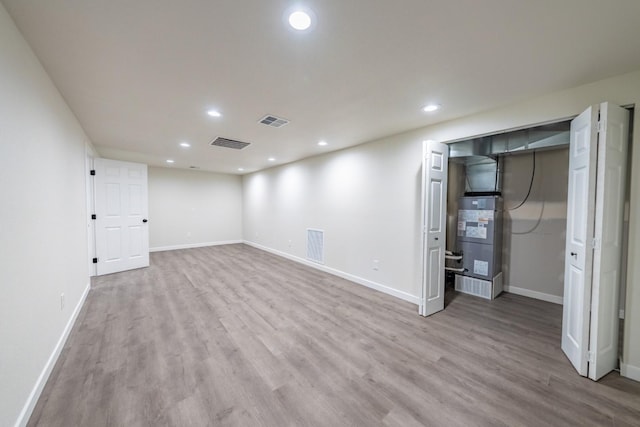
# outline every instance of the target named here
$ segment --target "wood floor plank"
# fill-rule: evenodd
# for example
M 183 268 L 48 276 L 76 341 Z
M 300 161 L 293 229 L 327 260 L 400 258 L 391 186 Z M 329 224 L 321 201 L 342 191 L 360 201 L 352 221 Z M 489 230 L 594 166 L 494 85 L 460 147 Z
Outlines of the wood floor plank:
M 362 286 L 242 244 L 153 253 L 149 268 L 94 278 L 91 291 L 30 420 L 29 426 L 469 426 L 520 426 L 559 425 L 640 426 L 640 385 L 613 373 L 596 383 L 577 375 L 560 349 L 562 307 L 508 293 L 491 301 L 449 291 L 446 295 L 446 310 L 428 318 L 418 317 L 416 306 Z

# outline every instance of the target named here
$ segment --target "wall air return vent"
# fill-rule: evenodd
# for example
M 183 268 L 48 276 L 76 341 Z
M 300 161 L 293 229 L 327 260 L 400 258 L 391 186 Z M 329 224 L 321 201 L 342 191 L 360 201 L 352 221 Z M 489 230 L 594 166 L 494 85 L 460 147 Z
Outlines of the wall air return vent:
M 268 126 L 278 128 L 283 126 L 289 123 L 289 120 L 288 120 L 281 118 L 276 117 L 271 115 L 267 115 L 258 122 Z
M 216 146 L 240 150 L 250 145 L 250 143 L 219 137 L 210 142 L 210 146 Z
M 324 264 L 324 234 L 323 230 L 313 229 L 307 229 L 307 259 L 317 263 Z

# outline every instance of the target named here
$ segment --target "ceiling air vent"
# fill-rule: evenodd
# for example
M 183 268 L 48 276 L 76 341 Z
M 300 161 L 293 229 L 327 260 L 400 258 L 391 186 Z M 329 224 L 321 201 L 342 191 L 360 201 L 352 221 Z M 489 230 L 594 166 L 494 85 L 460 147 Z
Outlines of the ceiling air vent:
M 219 137 L 218 137 L 212 141 L 211 141 L 210 145 L 240 150 L 250 145 L 250 143 Z
M 259 121 L 259 122 L 268 126 L 278 128 L 283 126 L 289 123 L 289 121 L 285 119 L 276 117 L 271 115 L 267 115 Z

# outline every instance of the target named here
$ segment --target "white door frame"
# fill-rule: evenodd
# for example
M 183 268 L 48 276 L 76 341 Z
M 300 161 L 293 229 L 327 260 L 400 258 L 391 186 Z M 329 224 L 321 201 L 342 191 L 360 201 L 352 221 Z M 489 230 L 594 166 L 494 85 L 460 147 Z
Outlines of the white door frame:
M 94 162 L 95 154 L 89 143 L 85 143 L 85 180 L 86 202 L 86 217 L 85 219 L 87 223 L 87 251 L 88 257 L 87 257 L 89 276 L 92 277 L 97 275 L 96 265 L 93 261 L 96 256 L 96 237 L 95 222 L 91 217 L 95 212 L 95 182 L 91 173 L 94 167 Z

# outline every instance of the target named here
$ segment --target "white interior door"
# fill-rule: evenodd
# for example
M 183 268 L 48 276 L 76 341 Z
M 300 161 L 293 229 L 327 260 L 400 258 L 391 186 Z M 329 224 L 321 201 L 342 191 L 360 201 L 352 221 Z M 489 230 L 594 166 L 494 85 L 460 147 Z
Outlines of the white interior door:
M 565 353 L 580 375 L 586 376 L 589 329 L 589 307 L 591 300 L 591 281 L 593 252 L 591 246 L 591 240 L 594 234 L 595 202 L 596 163 L 597 153 L 596 149 L 598 108 L 590 107 L 571 122 L 570 137 L 567 218 L 564 293 L 563 301 L 562 348 Z
M 580 375 L 597 379 L 614 368 L 617 361 L 618 298 L 622 223 L 622 204 L 624 200 L 626 149 L 628 133 L 628 114 L 620 108 L 606 103 L 589 108 L 572 121 L 569 160 L 569 175 L 563 318 L 562 345 L 563 350 Z M 608 115 L 612 115 L 613 122 L 609 123 Z
M 589 347 L 591 355 L 588 371 L 588 377 L 596 381 L 616 368 L 618 360 L 619 298 L 624 200 L 625 194 L 627 153 L 629 129 L 629 111 L 615 105 L 605 103 L 600 105 L 600 116 L 597 169 L 595 215 L 595 239 L 591 312 L 590 342 Z
M 101 275 L 148 266 L 149 260 L 148 225 L 147 226 L 148 210 L 147 165 L 103 159 L 94 159 L 95 172 L 96 243 L 97 255 L 97 274 Z
M 420 314 L 426 316 L 433 314 L 444 309 L 444 276 L 446 237 L 447 180 L 448 160 L 448 145 L 432 141 L 424 142 L 423 159 L 423 279 L 422 294 L 420 304 Z

